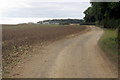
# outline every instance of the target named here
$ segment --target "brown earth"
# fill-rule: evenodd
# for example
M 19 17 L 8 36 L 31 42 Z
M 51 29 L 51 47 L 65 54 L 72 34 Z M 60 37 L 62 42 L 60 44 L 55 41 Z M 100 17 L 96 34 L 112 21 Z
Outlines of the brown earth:
M 74 25 L 70 26 L 64 25 L 66 26 L 62 25 L 61 26 L 59 25 L 39 25 L 35 24 L 37 25 L 3 25 L 3 41 L 2 46 L 3 44 L 2 48 L 3 60 L 3 76 L 5 76 L 9 74 L 10 74 L 10 70 L 16 66 L 17 66 L 18 63 L 22 62 L 23 59 L 27 57 L 27 56 L 32 54 L 34 53 L 33 47 L 37 44 L 41 47 L 59 39 L 61 39 L 69 35 L 74 34 L 81 32 L 81 31 L 86 29 L 86 27 L 80 26 L 76 26 Z M 29 53 L 32 52 L 33 52 L 33 53 Z
M 34 53 L 34 55 L 32 51 L 30 56 L 32 57 L 27 58 L 25 62 L 21 63 L 18 64 L 11 72 L 7 77 L 16 78 L 116 78 L 118 77 L 117 73 L 118 73 L 116 68 L 113 64 L 112 66 L 111 64 L 105 55 L 102 55 L 105 53 L 99 48 L 98 44 L 97 44 L 100 37 L 103 33 L 103 30 L 97 27 L 90 26 L 92 27 L 87 27 L 91 29 L 91 30 L 83 34 L 79 35 L 73 35 L 75 34 L 70 35 L 65 38 L 58 40 L 50 44 L 42 46 L 41 48 L 40 44 L 38 44 L 33 47 Z

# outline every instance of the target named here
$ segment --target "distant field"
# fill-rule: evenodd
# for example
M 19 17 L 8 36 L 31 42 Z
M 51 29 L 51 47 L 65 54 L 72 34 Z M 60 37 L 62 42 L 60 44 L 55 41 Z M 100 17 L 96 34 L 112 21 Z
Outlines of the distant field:
M 99 42 L 100 42 L 100 45 L 101 47 L 106 53 L 110 59 L 111 60 L 116 63 L 117 63 L 118 57 L 118 50 L 117 37 L 117 30 L 113 29 L 115 30 L 111 29 L 106 29 L 105 32 L 101 38 Z
M 55 40 L 63 38 L 69 35 L 74 34 L 81 32 L 81 31 L 86 29 L 86 27 L 82 26 L 78 26 L 74 25 L 70 26 L 71 25 L 48 25 L 32 24 L 25 25 L 20 24 L 22 25 L 4 25 L 2 26 L 3 30 L 3 41 L 2 43 L 3 47 L 2 45 L 3 50 L 2 48 L 3 58 L 3 63 L 4 69 L 6 69 L 8 65 L 13 63 L 13 62 L 18 60 L 17 58 L 21 55 L 25 54 L 29 54 L 29 50 L 31 50 L 33 46 L 33 45 L 38 44 L 42 46 L 43 43 L 46 42 L 55 41 Z M 6 71 L 3 72 L 7 73 Z

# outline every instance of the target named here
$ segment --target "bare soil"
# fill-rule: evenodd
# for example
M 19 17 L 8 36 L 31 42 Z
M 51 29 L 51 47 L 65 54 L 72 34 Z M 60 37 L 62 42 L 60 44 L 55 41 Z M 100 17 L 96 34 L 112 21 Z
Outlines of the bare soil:
M 91 30 L 83 34 L 76 35 L 72 34 L 68 36 L 67 37 L 56 41 L 50 44 L 46 45 L 45 44 L 42 48 L 39 43 L 37 45 L 33 47 L 34 53 L 30 52 L 32 53 L 31 57 L 21 64 L 21 63 L 13 69 L 7 77 L 16 78 L 116 78 L 118 77 L 117 73 L 118 73 L 114 66 L 109 64 L 110 63 L 106 58 L 103 51 L 99 48 L 98 43 L 98 41 L 100 37 L 103 33 L 103 30 L 97 27 L 90 26 Z
M 66 26 L 68 25 L 63 26 L 62 24 L 62 26 L 58 25 L 39 25 L 35 24 L 37 25 L 3 25 L 3 33 L 2 31 L 3 35 L 2 49 L 3 59 L 3 77 L 4 77 L 10 74 L 11 70 L 21 62 L 24 62 L 21 60 L 23 60 L 28 56 L 32 56 L 30 55 L 34 54 L 34 49 L 33 49 L 36 44 L 40 46 L 41 49 L 44 45 L 48 45 L 48 44 L 60 39 L 61 39 L 69 35 L 80 33 L 81 31 L 86 29 L 86 27 L 84 26 L 75 26 L 77 25 L 68 26 L 70 25 Z

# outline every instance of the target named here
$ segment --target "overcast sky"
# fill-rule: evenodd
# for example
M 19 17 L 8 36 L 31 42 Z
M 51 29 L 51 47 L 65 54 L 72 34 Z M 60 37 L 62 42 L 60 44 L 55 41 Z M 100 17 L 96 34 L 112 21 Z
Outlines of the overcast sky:
M 29 22 L 36 22 L 42 20 L 49 19 L 53 19 L 60 18 L 58 19 L 65 18 L 73 18 L 82 19 L 84 16 L 83 12 L 90 6 L 89 0 L 0 0 L 0 24 L 13 24 Z

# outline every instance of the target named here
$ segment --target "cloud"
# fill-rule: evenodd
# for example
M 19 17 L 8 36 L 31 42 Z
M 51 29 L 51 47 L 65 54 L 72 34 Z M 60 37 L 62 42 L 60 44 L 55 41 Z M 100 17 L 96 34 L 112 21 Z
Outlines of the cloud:
M 90 0 L 0 0 L 0 4 L 1 2 L 0 6 L 0 10 L 4 10 L 8 9 L 6 10 L 13 8 L 26 7 L 30 7 L 29 3 L 34 3 L 34 2 L 38 3 L 43 2 L 90 2 Z
M 61 17 L 63 16 L 70 17 L 70 14 L 72 18 L 74 14 L 75 15 L 77 15 L 74 17 L 78 17 L 76 16 L 83 18 L 81 17 L 84 17 L 79 15 L 83 15 L 83 11 L 90 6 L 90 4 L 85 2 L 84 3 L 80 3 L 74 2 L 72 3 L 68 2 L 70 3 L 66 3 L 50 2 L 39 2 L 41 3 L 33 2 L 35 3 L 30 3 L 26 5 L 24 4 L 20 4 L 20 3 L 18 4 L 23 6 L 19 7 L 21 6 L 16 6 L 16 8 L 9 9 L 8 11 L 3 11 L 2 14 L 3 16 L 8 17 Z
M 25 17 L 27 21 L 27 18 L 32 18 L 36 19 L 41 18 L 83 18 L 84 16 L 83 12 L 90 6 L 90 3 L 88 2 L 79 2 L 84 0 L 69 0 L 69 3 L 68 0 L 51 0 L 51 3 L 50 0 L 9 0 L 11 1 L 5 0 L 0 0 L 0 3 L 2 3 L 0 6 L 0 17 L 5 18 L 4 20 L 8 18 L 10 19 L 10 18 L 15 20 L 16 19 L 25 19 Z M 84 1 L 88 1 L 90 0 L 86 0 Z
M 35 23 L 41 20 L 45 20 L 50 18 L 11 18 L 5 17 L 0 19 L 0 24 L 15 24 L 22 23 L 35 22 Z

